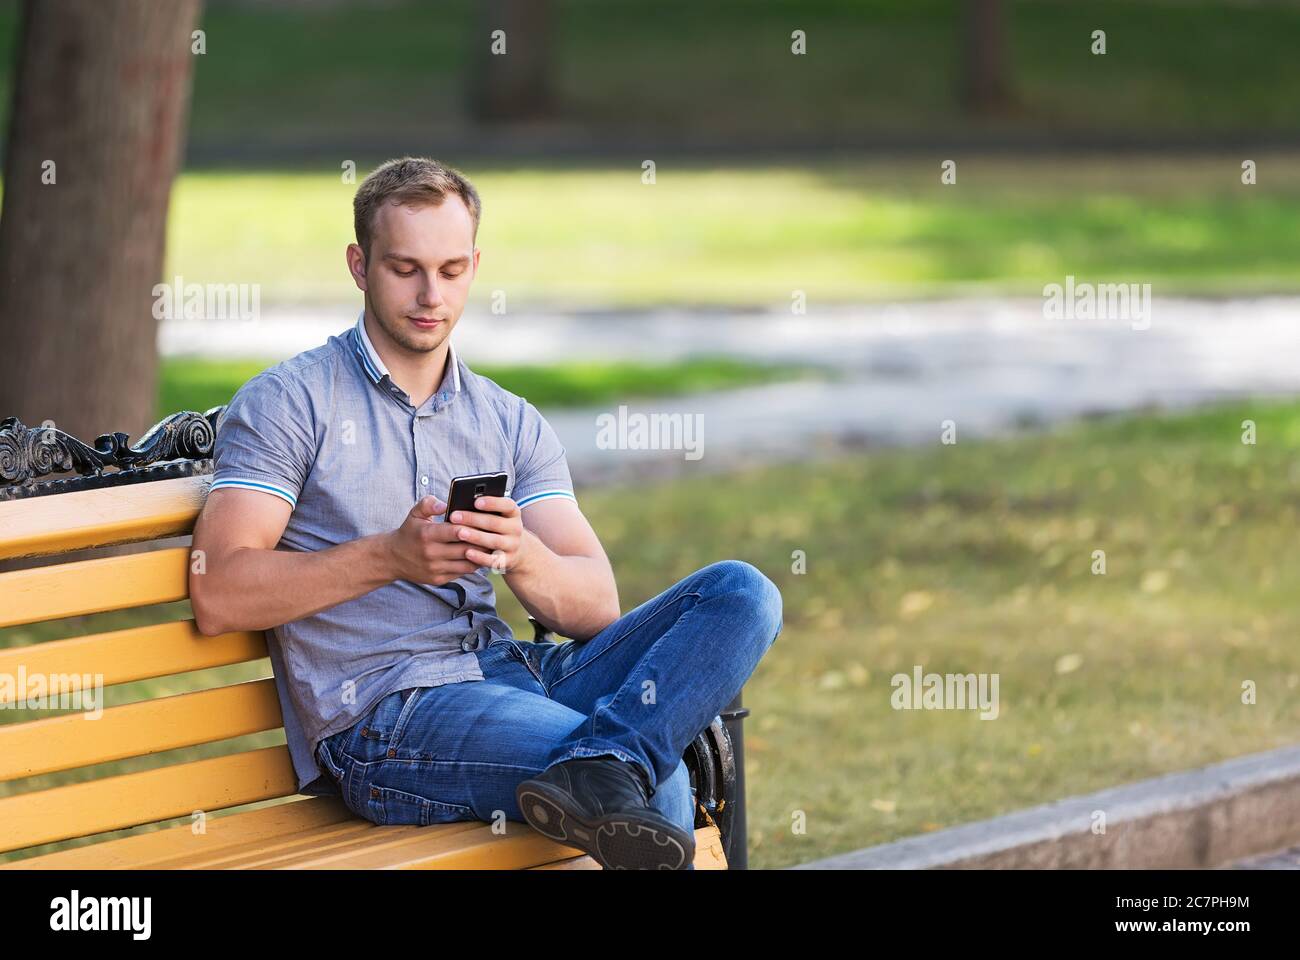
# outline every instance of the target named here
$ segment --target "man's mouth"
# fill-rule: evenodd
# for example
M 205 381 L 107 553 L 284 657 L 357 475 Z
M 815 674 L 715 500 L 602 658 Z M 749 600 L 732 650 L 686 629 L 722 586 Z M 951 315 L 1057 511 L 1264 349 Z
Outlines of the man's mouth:
M 421 317 L 408 315 L 408 319 L 414 324 L 421 329 L 433 329 L 443 321 L 435 317 Z

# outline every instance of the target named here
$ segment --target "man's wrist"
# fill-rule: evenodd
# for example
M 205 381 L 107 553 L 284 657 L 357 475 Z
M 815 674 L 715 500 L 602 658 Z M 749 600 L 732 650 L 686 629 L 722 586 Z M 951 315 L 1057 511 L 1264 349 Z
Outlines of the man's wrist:
M 540 560 L 542 553 L 548 549 L 536 535 L 526 528 L 523 528 L 515 564 L 506 572 L 508 577 L 522 575 L 527 576 L 533 573 Z
M 398 569 L 396 553 L 393 547 L 394 532 L 386 532 L 366 538 L 369 542 L 371 559 L 370 568 L 375 576 L 385 584 L 400 578 L 400 573 Z

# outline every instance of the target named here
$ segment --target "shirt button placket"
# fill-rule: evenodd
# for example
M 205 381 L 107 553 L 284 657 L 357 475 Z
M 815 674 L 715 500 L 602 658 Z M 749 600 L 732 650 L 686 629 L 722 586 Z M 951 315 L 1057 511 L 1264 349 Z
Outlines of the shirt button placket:
M 418 436 L 418 426 L 420 415 L 416 410 L 411 419 L 411 433 L 413 457 L 416 468 L 416 488 L 415 495 L 417 500 L 423 497 L 428 484 L 427 472 L 419 461 L 420 455 Z

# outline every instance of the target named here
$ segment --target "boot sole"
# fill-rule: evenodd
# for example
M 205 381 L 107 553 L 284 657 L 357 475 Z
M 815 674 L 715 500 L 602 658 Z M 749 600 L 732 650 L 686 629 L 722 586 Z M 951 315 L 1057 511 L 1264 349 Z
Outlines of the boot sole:
M 571 796 L 563 790 L 545 783 L 526 781 L 517 789 L 517 801 L 525 820 L 538 832 L 552 840 L 583 850 L 605 869 L 637 869 L 670 870 L 684 869 L 694 852 L 694 837 L 684 837 L 680 828 L 666 828 L 663 821 L 622 813 L 610 814 L 590 820 L 578 811 Z

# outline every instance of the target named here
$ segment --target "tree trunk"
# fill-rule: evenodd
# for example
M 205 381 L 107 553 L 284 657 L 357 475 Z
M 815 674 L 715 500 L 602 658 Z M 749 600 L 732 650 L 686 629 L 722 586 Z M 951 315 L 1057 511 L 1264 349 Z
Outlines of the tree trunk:
M 963 99 L 969 109 L 977 113 L 994 114 L 1006 111 L 1013 103 L 1008 67 L 1005 13 L 1003 0 L 964 0 L 963 45 Z
M 201 0 L 26 0 L 13 105 L 5 152 L 3 210 L 0 219 L 0 417 L 16 416 L 29 426 L 53 419 L 54 425 L 90 443 L 99 434 L 122 430 L 134 439 L 156 419 L 157 323 L 153 315 L 153 288 L 161 279 L 169 195 L 183 146 L 194 58 L 190 38 L 198 19 Z
M 551 114 L 553 106 L 550 76 L 550 48 L 553 9 L 549 0 L 481 0 L 473 24 L 474 33 L 471 39 L 471 72 L 469 84 L 470 110 L 474 119 L 483 122 L 515 122 L 545 119 Z M 505 31 L 506 53 L 492 54 L 492 35 L 497 29 Z

